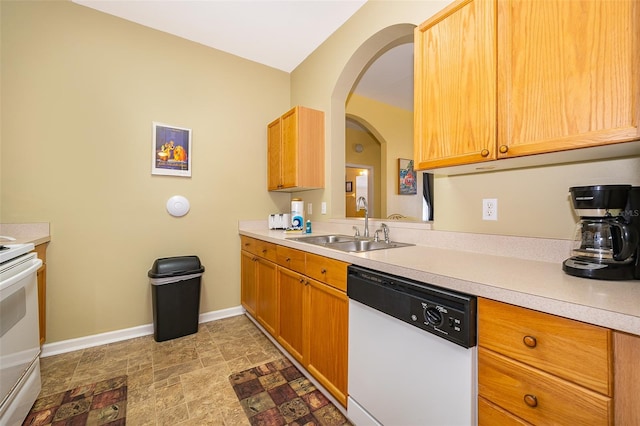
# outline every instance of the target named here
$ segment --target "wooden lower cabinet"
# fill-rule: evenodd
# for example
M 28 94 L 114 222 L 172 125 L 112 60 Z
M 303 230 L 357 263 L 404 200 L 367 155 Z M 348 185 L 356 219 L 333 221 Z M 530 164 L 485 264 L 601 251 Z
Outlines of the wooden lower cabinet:
M 267 331 L 273 335 L 278 335 L 278 316 L 279 312 L 278 305 L 278 291 L 276 270 L 277 266 L 273 263 L 258 257 L 256 261 L 257 289 L 257 301 L 256 318 Z
M 241 303 L 248 313 L 260 323 L 268 333 L 333 395 L 338 402 L 345 406 L 347 397 L 348 329 L 348 299 L 346 293 L 346 263 L 243 236 L 241 256 Z
M 278 320 L 278 294 L 276 270 L 276 264 L 246 251 L 242 249 L 241 254 L 241 302 L 244 308 L 266 328 L 271 334 L 277 334 Z
M 308 335 L 308 331 L 305 326 L 308 307 L 308 303 L 307 278 L 301 274 L 283 267 L 278 267 L 279 298 L 281 308 L 279 311 L 279 332 L 277 339 L 284 349 L 288 351 L 297 361 L 303 364 L 305 363 L 304 354 L 304 345 L 305 339 Z
M 38 302 L 39 304 L 39 329 L 40 345 L 43 345 L 46 340 L 46 253 L 48 242 L 37 245 L 34 250 L 37 254 L 38 258 L 42 260 L 42 266 L 37 271 Z
M 624 425 L 640 424 L 640 407 L 637 403 L 637 397 L 640 393 L 640 373 L 636 367 L 640 358 L 640 337 L 589 324 L 482 298 L 478 298 L 478 413 L 479 425 L 520 425 L 524 424 L 545 425 Z
M 348 299 L 345 293 L 318 281 L 309 279 L 308 320 L 308 357 L 307 368 L 336 398 L 342 405 L 346 406 L 347 390 L 348 334 Z
M 614 365 L 614 403 L 615 411 L 614 415 L 615 425 L 625 426 L 626 425 L 640 425 L 640 405 L 638 402 L 638 395 L 640 395 L 640 369 L 638 365 L 640 361 L 640 336 L 614 331 L 613 335 Z
M 282 267 L 278 267 L 278 272 L 280 303 L 280 321 L 278 342 L 297 360 L 342 404 L 346 406 L 347 388 L 348 334 L 348 299 L 345 293 L 323 283 Z

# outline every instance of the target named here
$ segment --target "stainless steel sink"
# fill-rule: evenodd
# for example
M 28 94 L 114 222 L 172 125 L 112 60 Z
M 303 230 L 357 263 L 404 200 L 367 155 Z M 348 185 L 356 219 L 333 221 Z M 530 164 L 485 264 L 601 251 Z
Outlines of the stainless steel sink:
M 345 235 L 335 234 L 337 235 L 322 235 L 312 236 L 290 237 L 286 239 L 290 240 L 323 246 L 329 248 L 339 250 L 346 252 L 363 252 L 403 247 L 409 246 L 413 246 L 413 244 L 394 242 L 386 243 L 383 241 L 376 241 L 368 239 Z
M 395 248 L 413 246 L 414 244 L 394 242 L 387 243 L 383 241 L 363 240 L 352 240 L 354 241 L 338 242 L 326 245 L 326 247 L 347 252 L 363 252 Z
M 312 236 L 292 237 L 286 238 L 289 240 L 308 243 L 318 245 L 324 245 L 332 243 L 354 241 L 355 237 L 354 236 L 342 235 L 336 234 L 338 235 L 318 235 Z

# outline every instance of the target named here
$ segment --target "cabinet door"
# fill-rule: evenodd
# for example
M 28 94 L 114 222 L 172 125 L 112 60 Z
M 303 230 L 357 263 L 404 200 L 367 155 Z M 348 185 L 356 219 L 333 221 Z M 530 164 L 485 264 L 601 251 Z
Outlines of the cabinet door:
M 278 341 L 295 359 L 304 365 L 304 343 L 305 335 L 304 322 L 305 314 L 306 290 L 308 281 L 305 276 L 285 268 L 278 267 L 279 297 L 279 330 Z
M 640 88 L 640 3 L 636 0 L 596 1 L 592 0 L 575 1 L 561 0 L 528 1 L 498 1 L 498 129 L 499 158 L 549 152 L 628 141 L 639 138 Z
M 243 250 L 241 252 L 241 304 L 254 318 L 256 313 L 257 293 L 257 286 L 256 267 L 255 256 L 247 251 Z
M 257 297 L 256 318 L 271 335 L 275 337 L 278 335 L 278 291 L 276 269 L 276 264 L 258 257 L 256 264 L 257 288 Z
M 496 158 L 496 76 L 495 1 L 467 0 L 454 3 L 415 29 L 414 91 L 415 95 L 414 110 L 414 154 L 416 169 L 423 169 L 488 161 Z
M 282 183 L 282 188 L 290 188 L 298 186 L 298 120 L 297 109 L 294 108 L 282 116 L 281 125 L 282 126 L 281 151 Z
M 308 330 L 308 357 L 307 368 L 340 403 L 346 406 L 347 387 L 348 317 L 348 300 L 346 294 L 320 282 L 309 279 L 308 314 L 307 324 Z
M 276 190 L 282 188 L 282 171 L 281 160 L 282 156 L 281 147 L 281 120 L 278 118 L 269 124 L 267 128 L 267 137 L 268 141 L 267 154 L 267 172 L 268 190 Z

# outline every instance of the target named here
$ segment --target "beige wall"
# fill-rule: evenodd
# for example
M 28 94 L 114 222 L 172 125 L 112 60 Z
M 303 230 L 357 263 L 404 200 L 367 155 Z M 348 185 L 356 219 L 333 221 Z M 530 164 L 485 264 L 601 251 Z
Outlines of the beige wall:
M 48 343 L 152 322 L 151 295 L 147 272 L 156 257 L 198 254 L 206 268 L 202 284 L 201 312 L 206 312 L 240 305 L 238 220 L 265 219 L 269 213 L 288 209 L 289 194 L 271 194 L 266 191 L 266 124 L 289 108 L 289 74 L 67 2 L 2 2 L 2 91 L 1 222 L 50 222 L 52 240 L 48 252 Z M 189 178 L 150 175 L 152 120 L 193 129 L 193 176 Z M 165 209 L 166 200 L 176 194 L 188 197 L 192 210 L 182 218 L 169 217 Z
M 629 159 L 601 161 L 451 177 L 437 176 L 434 183 L 435 208 L 433 228 L 443 230 L 568 239 L 572 238 L 576 219 L 572 211 L 567 194 L 570 186 L 594 184 L 623 183 L 640 185 L 640 155 Z M 445 6 L 448 2 L 427 1 L 413 2 L 369 1 L 292 73 L 292 99 L 294 103 L 311 104 L 315 107 L 327 111 L 327 181 L 331 185 L 324 191 L 305 195 L 309 199 L 328 201 L 333 217 L 339 217 L 344 210 L 342 193 L 330 192 L 340 186 L 344 161 L 344 125 L 340 123 L 344 116 L 344 100 L 357 76 L 383 45 L 407 34 L 402 24 L 419 24 Z M 498 198 L 498 222 L 482 221 L 482 198 Z

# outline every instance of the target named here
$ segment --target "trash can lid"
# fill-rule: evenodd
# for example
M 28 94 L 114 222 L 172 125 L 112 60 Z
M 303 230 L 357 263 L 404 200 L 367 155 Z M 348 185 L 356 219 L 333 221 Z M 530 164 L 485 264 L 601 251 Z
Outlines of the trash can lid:
M 148 272 L 148 277 L 153 278 L 160 278 L 195 274 L 204 272 L 204 267 L 197 256 L 180 256 L 176 257 L 160 258 L 155 260 L 152 267 Z

